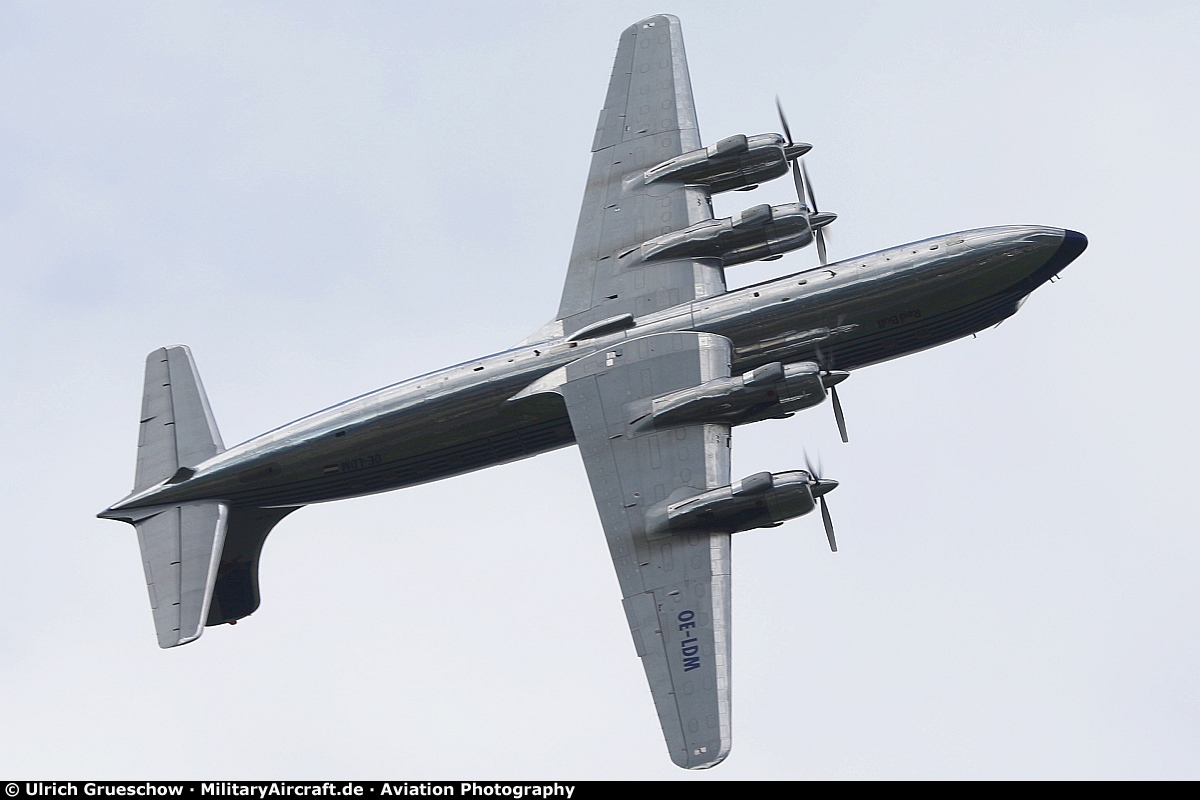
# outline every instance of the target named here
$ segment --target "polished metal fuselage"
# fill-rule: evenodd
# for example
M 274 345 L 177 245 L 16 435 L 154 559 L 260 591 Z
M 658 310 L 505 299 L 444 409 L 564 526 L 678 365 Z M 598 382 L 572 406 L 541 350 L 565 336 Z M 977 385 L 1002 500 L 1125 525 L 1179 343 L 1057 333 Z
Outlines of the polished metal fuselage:
M 734 343 L 734 375 L 766 363 L 820 360 L 828 369 L 851 370 L 935 346 L 995 325 L 1015 312 L 1024 298 L 1079 254 L 1082 237 L 1059 229 L 1034 226 L 1009 226 L 961 232 L 892 248 L 698 300 L 637 319 L 635 326 L 591 340 L 569 341 L 558 335 L 401 382 L 350 400 L 244 442 L 194 467 L 195 475 L 176 484 L 162 484 L 126 498 L 109 511 L 217 499 L 234 506 L 273 507 L 296 506 L 411 486 L 534 455 L 575 442 L 564 404 L 555 393 L 510 400 L 533 381 L 574 360 L 642 336 L 673 331 L 704 331 L 726 336 Z

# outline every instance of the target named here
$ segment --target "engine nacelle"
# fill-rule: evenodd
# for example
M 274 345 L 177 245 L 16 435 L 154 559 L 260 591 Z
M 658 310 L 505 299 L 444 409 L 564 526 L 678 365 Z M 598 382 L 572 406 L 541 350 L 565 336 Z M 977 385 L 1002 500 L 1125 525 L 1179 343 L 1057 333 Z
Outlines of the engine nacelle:
M 648 398 L 629 404 L 629 433 L 633 435 L 693 422 L 726 423 L 734 425 L 781 417 L 818 404 L 825 400 L 828 387 L 835 385 L 848 377 L 848 373 L 840 371 L 822 371 L 815 362 L 803 362 L 785 365 L 778 362 L 772 362 L 740 376 L 717 379 L 655 398 Z
M 703 221 L 682 230 L 661 235 L 643 243 L 640 247 L 622 254 L 623 258 L 637 253 L 642 261 L 664 260 L 676 258 L 718 258 L 727 266 L 778 256 L 809 244 L 813 238 L 808 209 L 799 202 L 775 206 L 759 205 L 745 210 L 733 217 Z M 828 224 L 835 215 L 821 214 L 820 224 Z
M 795 145 L 787 147 L 784 138 L 777 134 L 763 134 L 749 137 L 739 134 L 722 140 L 705 148 L 682 154 L 646 170 L 643 177 L 647 185 L 660 180 L 707 186 L 710 192 L 714 194 L 732 190 L 752 188 L 758 184 L 783 176 L 788 172 L 788 160 L 802 154 L 811 148 L 807 145 Z
M 758 528 L 776 526 L 784 521 L 811 512 L 815 506 L 815 498 L 835 488 L 837 483 L 831 480 L 816 480 L 808 471 L 796 470 L 772 474 L 767 472 L 757 473 L 727 486 L 714 489 L 674 502 L 659 503 L 648 510 L 645 520 L 647 537 L 652 539 L 679 533 L 698 531 L 733 533 Z

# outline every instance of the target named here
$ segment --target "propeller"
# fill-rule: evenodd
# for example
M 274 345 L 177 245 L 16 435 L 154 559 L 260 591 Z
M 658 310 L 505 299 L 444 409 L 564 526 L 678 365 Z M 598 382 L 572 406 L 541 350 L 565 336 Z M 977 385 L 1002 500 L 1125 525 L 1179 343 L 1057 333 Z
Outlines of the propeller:
M 793 162 L 793 166 L 799 165 L 799 171 L 803 177 L 803 182 L 807 192 L 813 217 L 821 217 L 813 188 L 812 182 L 802 161 L 798 160 Z M 824 229 L 824 225 L 814 228 L 813 233 L 816 244 L 821 265 L 825 266 L 828 262 L 827 253 L 827 246 Z
M 827 360 L 819 345 L 816 349 L 817 362 L 822 371 L 821 376 L 822 383 L 831 395 L 832 404 L 842 443 L 848 443 L 848 435 L 843 411 L 837 391 L 836 385 L 850 376 L 848 372 L 832 369 L 832 359 Z
M 812 145 L 804 142 L 795 142 L 792 136 L 780 99 L 776 95 L 776 105 L 787 142 L 785 150 L 785 157 L 789 160 L 793 161 L 808 152 L 812 149 Z
M 801 157 L 811 149 L 811 144 L 794 142 L 780 98 L 776 95 L 776 106 L 786 139 L 785 156 L 792 161 L 791 169 L 800 205 L 809 210 L 810 225 L 817 247 L 819 259 L 822 267 L 828 263 L 826 238 L 822 229 L 837 217 L 831 213 L 820 213 L 810 179 Z
M 810 461 L 806 450 L 804 454 L 806 468 L 813 480 L 811 488 L 813 496 L 819 500 L 822 518 L 828 542 L 832 552 L 837 552 L 837 548 L 833 524 L 826 500 L 824 496 L 838 486 L 838 482 L 833 480 L 819 477 L 821 471 L 819 459 L 815 468 Z

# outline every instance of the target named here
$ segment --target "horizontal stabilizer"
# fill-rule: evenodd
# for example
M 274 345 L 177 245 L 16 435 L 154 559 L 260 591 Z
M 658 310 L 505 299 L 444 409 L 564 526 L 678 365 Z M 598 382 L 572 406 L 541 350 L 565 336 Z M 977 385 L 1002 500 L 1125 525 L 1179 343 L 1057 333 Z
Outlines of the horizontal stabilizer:
M 201 635 L 211 601 L 228 518 L 227 505 L 216 502 L 203 502 L 170 507 L 133 522 L 137 532 L 159 646 L 167 648 L 193 641 Z
M 171 478 L 181 466 L 191 467 L 223 451 L 224 447 L 189 348 L 180 344 L 155 350 L 147 357 L 134 492 L 138 492 Z

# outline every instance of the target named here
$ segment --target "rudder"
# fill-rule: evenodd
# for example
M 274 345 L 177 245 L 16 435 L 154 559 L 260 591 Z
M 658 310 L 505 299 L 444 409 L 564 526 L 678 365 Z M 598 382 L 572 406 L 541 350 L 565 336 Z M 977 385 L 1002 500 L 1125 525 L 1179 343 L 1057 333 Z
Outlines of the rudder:
M 260 601 L 258 575 L 260 554 L 267 535 L 278 522 L 299 507 L 279 508 L 235 508 L 230 510 L 211 603 L 206 622 L 210 626 L 234 622 L 253 613 L 258 608 Z

